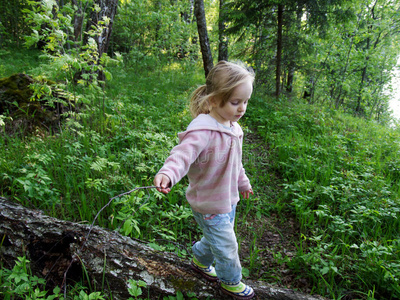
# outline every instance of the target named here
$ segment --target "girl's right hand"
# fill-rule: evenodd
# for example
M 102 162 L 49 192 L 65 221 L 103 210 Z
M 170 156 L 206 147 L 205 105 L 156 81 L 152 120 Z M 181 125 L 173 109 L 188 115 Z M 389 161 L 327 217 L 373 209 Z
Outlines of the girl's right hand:
M 154 179 L 153 184 L 154 182 L 154 186 L 156 186 L 158 191 L 163 193 L 165 194 L 169 193 L 171 189 L 169 188 L 171 183 L 171 181 L 169 177 L 163 174 L 157 174 Z

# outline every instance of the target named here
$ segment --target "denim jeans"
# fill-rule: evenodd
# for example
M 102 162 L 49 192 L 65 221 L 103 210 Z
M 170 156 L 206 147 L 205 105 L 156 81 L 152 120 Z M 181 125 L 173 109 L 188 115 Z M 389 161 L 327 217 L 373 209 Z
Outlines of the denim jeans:
M 231 213 L 221 214 L 203 214 L 193 211 L 194 218 L 202 230 L 203 234 L 202 239 L 193 245 L 192 250 L 194 255 L 202 265 L 211 266 L 215 260 L 215 268 L 218 278 L 224 283 L 237 283 L 242 279 L 241 269 L 242 271 L 238 253 L 238 245 L 234 229 L 235 214 L 236 210 L 236 205 L 233 205 Z

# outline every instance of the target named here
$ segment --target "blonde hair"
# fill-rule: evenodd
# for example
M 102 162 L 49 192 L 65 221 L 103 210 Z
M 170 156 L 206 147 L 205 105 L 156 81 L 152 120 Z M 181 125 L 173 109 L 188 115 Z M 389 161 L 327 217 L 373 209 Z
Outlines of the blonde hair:
M 254 81 L 254 72 L 251 68 L 247 68 L 243 63 L 239 62 L 234 63 L 225 61 L 220 61 L 211 69 L 206 79 L 206 84 L 199 86 L 192 94 L 190 98 L 190 104 L 189 108 L 193 118 L 197 117 L 200 114 L 206 114 L 210 113 L 210 107 L 209 98 L 216 97 L 220 102 L 220 107 L 224 106 L 228 101 L 235 88 L 239 85 L 248 80 Z

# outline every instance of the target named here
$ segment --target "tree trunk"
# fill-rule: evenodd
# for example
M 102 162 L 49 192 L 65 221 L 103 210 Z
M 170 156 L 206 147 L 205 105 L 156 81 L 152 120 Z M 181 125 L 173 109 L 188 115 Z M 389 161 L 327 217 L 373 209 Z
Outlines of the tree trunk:
M 300 59 L 298 58 L 300 51 L 299 52 L 299 47 L 300 46 L 296 45 L 289 50 L 289 54 L 287 60 L 288 60 L 287 67 L 288 65 L 287 76 L 286 91 L 290 93 L 293 91 L 293 85 L 295 73 L 297 66 L 297 61 Z M 303 6 L 299 5 L 296 10 L 295 28 L 299 34 L 301 31 L 301 20 L 304 12 L 303 11 Z
M 82 3 L 82 1 L 81 1 L 73 0 L 72 2 L 76 8 L 74 15 L 73 23 L 74 25 L 74 42 L 78 43 L 81 42 L 82 38 L 82 32 L 84 20 L 84 12 L 86 8 L 83 8 Z
M 286 91 L 290 93 L 293 91 L 293 84 L 295 71 L 295 67 L 291 66 L 288 68 L 288 72 L 286 86 Z
M 277 44 L 276 65 L 276 97 L 279 97 L 281 90 L 281 79 L 282 49 L 282 45 L 283 41 L 282 37 L 283 25 L 283 5 L 279 3 L 278 8 L 278 15 L 277 19 L 278 23 L 277 38 Z
M 225 0 L 220 0 L 219 11 L 218 34 L 219 32 L 219 48 L 218 61 L 224 60 L 227 61 L 228 59 L 228 39 L 225 32 L 226 28 L 226 15 Z
M 189 5 L 188 10 L 184 11 L 181 13 L 183 21 L 187 24 L 190 24 L 192 22 L 193 14 L 194 4 L 194 0 L 189 0 Z
M 93 37 L 96 41 L 98 49 L 98 55 L 99 61 L 104 53 L 107 53 L 113 26 L 115 14 L 117 13 L 118 0 L 94 0 L 94 6 L 90 15 L 89 21 L 87 22 L 86 31 L 87 33 L 94 26 L 102 26 L 98 23 L 106 20 L 109 20 L 103 24 L 104 28 L 100 35 Z M 89 37 L 87 34 L 84 37 L 84 44 L 87 44 Z M 104 81 L 104 75 L 99 73 L 99 79 Z M 96 10 L 96 4 L 100 8 Z
M 158 252 L 142 243 L 121 235 L 117 232 L 87 225 L 74 223 L 57 219 L 44 215 L 41 211 L 28 209 L 0 197 L 0 239 L 2 243 L 0 250 L 0 258 L 6 268 L 11 268 L 17 257 L 25 256 L 30 260 L 33 273 L 44 278 L 54 286 L 64 286 L 82 279 L 83 267 L 87 273 L 92 285 L 97 287 L 110 298 L 117 299 L 129 299 L 128 280 L 144 280 L 147 284 L 147 290 L 142 294 L 149 295 L 149 299 L 160 299 L 160 296 L 173 295 L 180 291 L 184 294 L 191 292 L 195 294 L 198 299 L 231 299 L 221 293 L 217 283 L 212 284 L 206 281 L 199 275 L 192 271 L 188 262 L 171 253 Z M 322 297 L 306 295 L 292 290 L 269 286 L 262 282 L 246 282 L 254 287 L 258 299 L 318 300 Z
M 155 27 L 155 38 L 154 36 L 155 41 L 159 41 L 160 36 L 160 32 L 162 24 L 161 21 L 159 17 L 157 17 Z M 161 11 L 162 9 L 162 5 L 160 0 L 156 0 L 154 4 L 154 10 L 157 11 Z
M 349 66 L 350 62 L 350 56 L 352 49 L 352 48 L 354 41 L 355 33 L 351 36 L 350 45 L 347 54 L 345 65 L 341 74 L 339 75 L 341 75 L 338 80 L 337 79 L 335 85 L 339 86 L 338 87 L 338 92 L 336 96 L 336 102 L 335 100 L 336 105 L 335 106 L 337 110 L 344 102 L 344 97 L 342 98 L 343 87 L 343 83 L 345 82 L 347 70 Z
M 191 24 L 193 20 L 194 0 L 189 0 L 188 2 L 188 6 L 183 9 L 185 10 L 181 11 L 181 15 L 182 21 L 186 24 Z M 187 49 L 187 46 L 190 42 L 190 35 L 185 32 L 183 33 L 182 34 L 182 43 L 178 52 L 177 55 L 178 58 L 184 58 L 188 56 L 188 54 L 192 51 L 189 49 Z M 190 29 L 186 31 L 190 32 Z
M 203 0 L 195 0 L 194 12 L 197 22 L 197 27 L 199 36 L 200 44 L 201 51 L 203 60 L 203 64 L 205 72 L 205 78 L 213 66 L 213 60 L 210 47 L 207 29 Z

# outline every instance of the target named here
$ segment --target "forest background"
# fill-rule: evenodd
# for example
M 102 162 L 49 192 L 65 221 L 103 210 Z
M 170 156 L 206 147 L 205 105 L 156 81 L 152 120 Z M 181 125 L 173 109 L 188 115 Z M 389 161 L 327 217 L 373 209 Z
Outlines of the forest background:
M 13 0 L 0 2 L 0 73 L 2 88 L 0 108 L 0 195 L 27 206 L 40 209 L 52 216 L 76 222 L 90 222 L 110 198 L 134 187 L 151 185 L 153 177 L 177 141 L 176 133 L 185 129 L 191 118 L 187 109 L 187 99 L 195 87 L 204 82 L 204 76 L 216 61 L 223 59 L 244 61 L 256 71 L 255 90 L 246 115 L 240 122 L 245 131 L 244 164 L 254 187 L 255 196 L 247 201 L 242 201 L 238 212 L 237 229 L 245 277 L 335 299 L 400 299 L 400 221 L 400 164 L 399 129 L 389 110 L 390 82 L 399 54 L 400 5 L 397 1 L 381 0 L 331 1 L 285 0 L 254 1 L 106 0 Z M 185 250 L 199 235 L 184 197 L 185 183 L 184 179 L 166 196 L 153 190 L 118 198 L 98 216 L 98 224 L 142 241 L 161 251 L 174 251 L 184 258 L 190 254 Z M 21 259 L 14 267 L 1 260 L 0 293 L 5 297 L 32 297 L 39 290 L 45 300 L 58 292 L 45 292 L 46 284 L 30 275 L 28 261 Z M 82 281 L 69 289 L 69 297 L 86 294 L 99 299 L 110 296 Z M 11 74 L 27 73 L 29 89 L 3 92 L 13 86 Z

